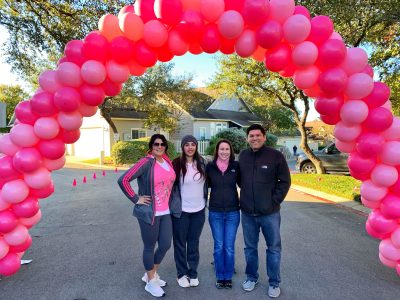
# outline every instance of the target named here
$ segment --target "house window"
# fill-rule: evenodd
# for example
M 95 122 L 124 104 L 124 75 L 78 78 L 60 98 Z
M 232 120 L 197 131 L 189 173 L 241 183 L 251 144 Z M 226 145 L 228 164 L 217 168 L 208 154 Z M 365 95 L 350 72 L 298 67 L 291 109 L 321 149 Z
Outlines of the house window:
M 136 139 L 146 137 L 146 130 L 140 129 L 131 129 L 131 139 Z
M 200 134 L 199 136 L 200 140 L 205 140 L 206 138 L 206 127 L 200 127 Z
M 227 124 L 225 123 L 220 122 L 216 123 L 216 130 L 215 128 L 216 133 L 218 133 L 223 130 L 227 128 Z

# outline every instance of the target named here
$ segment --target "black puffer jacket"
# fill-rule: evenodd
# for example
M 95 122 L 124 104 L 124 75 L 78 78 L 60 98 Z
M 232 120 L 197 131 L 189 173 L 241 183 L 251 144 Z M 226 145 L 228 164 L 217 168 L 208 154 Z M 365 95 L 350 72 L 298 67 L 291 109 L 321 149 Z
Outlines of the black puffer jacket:
M 235 161 L 230 162 L 228 167 L 224 174 L 220 171 L 215 161 L 213 161 L 207 164 L 206 170 L 209 186 L 211 190 L 209 201 L 209 211 L 216 211 L 227 212 L 232 211 L 239 210 L 239 200 L 237 190 L 237 183 L 240 178 L 239 162 Z

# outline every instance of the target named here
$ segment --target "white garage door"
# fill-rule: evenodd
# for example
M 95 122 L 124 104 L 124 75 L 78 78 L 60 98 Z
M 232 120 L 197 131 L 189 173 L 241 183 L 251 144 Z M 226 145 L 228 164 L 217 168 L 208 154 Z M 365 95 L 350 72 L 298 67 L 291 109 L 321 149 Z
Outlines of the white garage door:
M 86 128 L 81 130 L 81 135 L 79 140 L 74 144 L 75 152 L 75 156 L 82 157 L 94 158 L 99 157 L 100 151 L 104 151 L 104 144 L 103 128 Z

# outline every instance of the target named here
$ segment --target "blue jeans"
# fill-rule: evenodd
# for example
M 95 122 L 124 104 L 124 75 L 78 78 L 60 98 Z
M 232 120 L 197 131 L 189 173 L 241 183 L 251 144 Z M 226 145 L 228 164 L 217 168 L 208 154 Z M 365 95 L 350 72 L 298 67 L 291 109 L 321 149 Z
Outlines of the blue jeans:
M 240 211 L 225 212 L 209 211 L 209 221 L 214 241 L 214 266 L 217 280 L 231 280 L 234 272 L 235 258 L 235 242 L 237 230 L 240 222 Z
M 278 212 L 268 215 L 256 216 L 252 216 L 242 212 L 242 226 L 245 245 L 246 271 L 247 279 L 253 281 L 257 281 L 259 276 L 258 271 L 258 246 L 260 227 L 267 245 L 266 255 L 267 269 L 267 274 L 269 278 L 269 286 L 279 287 L 280 281 L 281 241 L 280 232 L 280 228 L 281 218 L 279 210 Z

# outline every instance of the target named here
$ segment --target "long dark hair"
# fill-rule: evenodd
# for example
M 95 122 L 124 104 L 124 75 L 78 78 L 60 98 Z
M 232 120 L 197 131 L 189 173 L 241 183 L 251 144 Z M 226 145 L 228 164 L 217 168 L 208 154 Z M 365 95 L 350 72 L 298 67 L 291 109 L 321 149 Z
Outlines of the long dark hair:
M 230 155 L 229 162 L 234 161 L 235 159 L 235 158 L 232 145 L 230 141 L 225 139 L 222 139 L 217 142 L 214 152 L 214 160 L 215 162 L 218 158 L 218 150 L 221 143 L 225 143 L 229 145 L 230 149 Z
M 152 151 L 153 145 L 156 139 L 161 139 L 164 144 L 166 145 L 165 148 L 165 153 L 168 157 L 168 144 L 167 140 L 164 135 L 160 134 L 153 134 L 150 139 L 149 141 L 148 148 L 148 153 L 151 153 Z
M 187 160 L 186 156 L 184 152 L 184 145 L 182 145 L 182 152 L 180 157 L 176 158 L 173 162 L 174 170 L 176 174 L 176 179 L 179 180 L 182 173 L 182 179 L 184 183 L 184 178 L 187 172 L 187 170 L 186 166 Z M 197 170 L 198 171 L 194 176 L 199 173 L 200 174 L 200 178 L 206 178 L 205 174 L 204 165 L 204 159 L 198 152 L 198 148 L 196 144 L 196 149 L 194 154 L 193 156 L 193 160 L 196 164 Z

